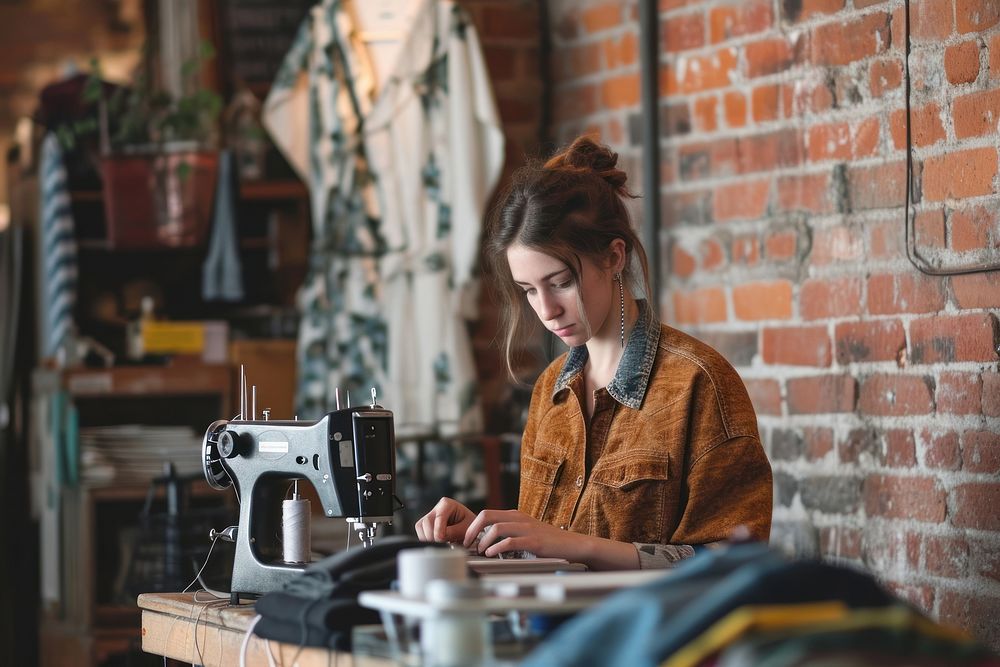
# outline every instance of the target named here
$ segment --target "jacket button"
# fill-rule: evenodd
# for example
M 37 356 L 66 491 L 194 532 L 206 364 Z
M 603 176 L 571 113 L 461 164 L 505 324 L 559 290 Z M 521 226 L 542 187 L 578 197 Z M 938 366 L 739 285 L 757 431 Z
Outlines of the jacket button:
M 582 487 L 583 483 L 583 478 L 582 476 L 578 476 L 575 481 L 575 483 L 578 488 Z

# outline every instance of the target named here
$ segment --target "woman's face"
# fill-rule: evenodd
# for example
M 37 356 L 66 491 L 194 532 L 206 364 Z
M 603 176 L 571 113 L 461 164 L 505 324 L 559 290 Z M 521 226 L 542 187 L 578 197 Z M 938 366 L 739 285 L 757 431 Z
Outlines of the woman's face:
M 600 337 L 618 323 L 617 319 L 608 316 L 616 303 L 617 293 L 610 269 L 604 269 L 586 258 L 582 260 L 581 285 L 577 284 L 568 266 L 557 258 L 516 243 L 507 249 L 507 257 L 513 280 L 524 292 L 527 300 L 544 326 L 570 347 L 583 345 L 592 337 Z

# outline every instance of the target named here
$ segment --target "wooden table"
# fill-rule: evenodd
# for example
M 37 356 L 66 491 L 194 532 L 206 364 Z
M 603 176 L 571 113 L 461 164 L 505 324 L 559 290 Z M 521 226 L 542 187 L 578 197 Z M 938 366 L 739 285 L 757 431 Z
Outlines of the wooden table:
M 190 664 L 199 664 L 208 667 L 239 665 L 241 649 L 255 615 L 252 602 L 230 608 L 228 598 L 219 600 L 202 591 L 196 599 L 193 593 L 171 593 L 143 594 L 138 597 L 138 605 L 142 610 L 142 647 L 144 651 Z M 301 648 L 295 645 L 264 640 L 251 633 L 246 650 L 246 666 L 269 666 L 268 650 L 275 665 L 306 667 L 390 667 L 394 662 L 383 658 L 362 656 L 314 647 Z
M 196 596 L 192 593 L 144 593 L 137 598 L 142 612 L 142 647 L 144 651 L 189 663 L 207 667 L 239 665 L 241 650 L 255 615 L 252 602 L 230 607 L 228 598 L 217 599 L 202 591 Z M 573 612 L 592 606 L 617 590 L 643 584 L 669 574 L 662 571 L 639 571 L 600 573 L 569 572 L 557 575 L 546 575 L 541 572 L 552 572 L 556 564 L 546 562 L 554 559 L 520 560 L 498 560 L 484 565 L 479 559 L 470 559 L 470 568 L 477 570 L 487 566 L 483 582 L 490 595 L 472 604 L 476 612 L 506 612 L 513 609 L 528 611 Z M 362 655 L 263 640 L 250 633 L 246 651 L 246 664 L 255 666 L 340 667 L 389 667 L 397 663 L 387 658 Z M 398 594 L 382 591 L 361 594 L 362 604 L 397 613 L 409 613 L 416 617 L 433 614 L 427 603 L 402 599 Z M 562 561 L 558 569 L 579 569 Z

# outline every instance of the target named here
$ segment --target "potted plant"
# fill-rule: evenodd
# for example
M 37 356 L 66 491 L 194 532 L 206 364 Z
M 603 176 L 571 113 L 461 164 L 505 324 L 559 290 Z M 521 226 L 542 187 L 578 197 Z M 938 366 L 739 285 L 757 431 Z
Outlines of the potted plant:
M 108 243 L 113 248 L 147 248 L 195 246 L 204 241 L 210 220 L 218 166 L 217 125 L 222 105 L 221 96 L 200 86 L 199 73 L 203 62 L 215 56 L 211 44 L 204 42 L 199 54 L 182 65 L 183 94 L 175 97 L 151 84 L 151 77 L 146 73 L 140 74 L 131 89 L 119 88 L 109 96 L 100 93 L 99 108 L 102 156 L 101 166 Z M 100 68 L 95 66 L 95 78 L 100 81 Z

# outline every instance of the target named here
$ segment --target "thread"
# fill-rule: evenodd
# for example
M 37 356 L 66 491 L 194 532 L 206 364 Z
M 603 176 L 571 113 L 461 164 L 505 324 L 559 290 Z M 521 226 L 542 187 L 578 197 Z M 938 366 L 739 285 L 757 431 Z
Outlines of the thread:
M 283 558 L 285 562 L 294 563 L 304 563 L 309 562 L 311 549 L 310 540 L 310 520 L 311 512 L 309 500 L 299 498 L 297 492 L 292 499 L 287 499 L 282 501 L 283 551 Z
M 452 581 L 463 581 L 467 579 L 466 551 L 438 548 L 403 549 L 399 554 L 397 563 L 400 592 L 404 597 L 419 599 L 424 598 L 426 585 L 431 581 L 441 579 Z
M 239 654 L 239 667 L 246 667 L 246 661 L 248 646 L 255 627 L 263 617 L 258 614 L 253 619 L 246 630 L 244 635 Z
M 201 567 L 198 571 L 194 579 L 183 589 L 182 593 L 186 593 L 200 578 L 204 570 L 208 563 L 214 549 L 221 535 L 217 533 L 211 544 L 205 559 Z

